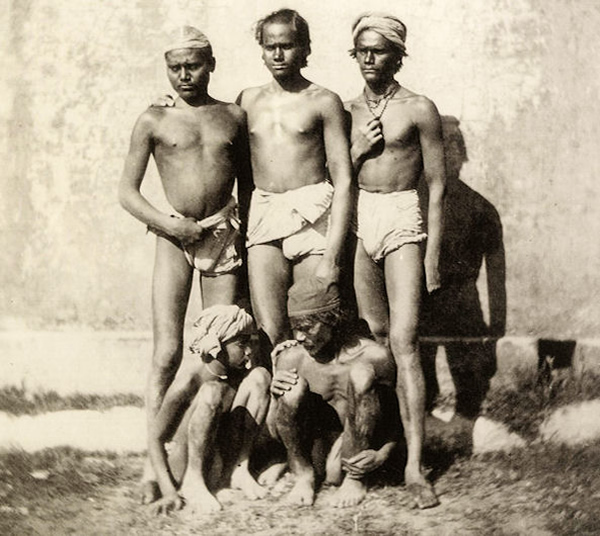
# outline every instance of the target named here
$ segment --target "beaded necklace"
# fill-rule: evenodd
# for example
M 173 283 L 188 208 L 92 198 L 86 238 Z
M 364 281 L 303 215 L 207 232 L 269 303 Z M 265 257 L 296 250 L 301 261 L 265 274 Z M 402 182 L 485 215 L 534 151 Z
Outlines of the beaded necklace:
M 400 83 L 399 85 L 395 80 L 386 91 L 383 96 L 377 99 L 367 99 L 366 88 L 364 88 L 363 93 L 364 99 L 368 109 L 375 119 L 380 119 L 383 115 L 387 107 L 389 102 L 394 96 L 400 88 Z M 382 104 L 381 111 L 377 114 L 377 110 Z

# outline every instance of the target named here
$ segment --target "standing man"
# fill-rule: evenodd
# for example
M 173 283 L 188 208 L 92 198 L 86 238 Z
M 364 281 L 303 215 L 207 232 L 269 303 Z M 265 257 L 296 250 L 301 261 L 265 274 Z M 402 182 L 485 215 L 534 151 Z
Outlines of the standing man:
M 184 322 L 194 270 L 199 272 L 204 307 L 220 304 L 234 304 L 237 298 L 237 272 L 242 262 L 240 254 L 240 222 L 232 189 L 237 176 L 239 202 L 243 220 L 252 186 L 248 160 L 246 115 L 238 105 L 216 101 L 208 93 L 208 83 L 215 66 L 211 45 L 205 35 L 195 28 L 184 25 L 165 49 L 167 76 L 178 96 L 172 107 L 149 107 L 139 118 L 134 128 L 119 188 L 119 199 L 122 206 L 157 235 L 152 294 L 154 345 L 152 364 L 146 391 L 146 405 L 150 432 L 165 394 L 179 366 L 182 356 Z M 158 210 L 139 192 L 151 154 L 155 160 L 167 199 L 173 208 L 169 215 Z M 148 467 L 144 477 L 143 503 L 151 502 L 157 498 L 158 487 Z
M 351 165 L 348 142 L 345 133 L 343 104 L 337 95 L 307 80 L 301 74 L 311 50 L 308 24 L 295 10 L 281 9 L 258 21 L 255 36 L 262 49 L 262 58 L 273 79 L 268 84 L 243 90 L 237 101 L 247 113 L 252 167 L 256 188 L 252 195 L 247 235 L 249 283 L 253 311 L 258 325 L 273 346 L 292 337 L 286 310 L 287 291 L 293 281 L 313 275 L 330 285 L 338 280 L 344 239 L 349 225 L 351 210 Z
M 440 288 L 439 263 L 445 176 L 441 121 L 437 109 L 432 101 L 401 86 L 394 78 L 405 56 L 406 27 L 398 18 L 386 14 L 368 13 L 359 17 L 353 26 L 354 47 L 350 53 L 356 59 L 365 82 L 364 92 L 346 105 L 352 120 L 351 134 L 353 166 L 358 177 L 359 191 L 357 214 L 357 250 L 355 258 L 355 288 L 360 316 L 366 320 L 378 340 L 389 344 L 397 365 L 397 391 L 407 444 L 408 453 L 405 477 L 407 488 L 420 508 L 433 507 L 439 503 L 431 485 L 426 480 L 421 468 L 421 458 L 424 433 L 424 378 L 419 356 L 417 330 L 423 282 L 423 265 L 420 243 L 427 238 L 424 266 L 426 286 L 430 293 Z M 428 236 L 424 233 L 416 188 L 422 174 L 427 182 L 429 193 L 428 218 Z

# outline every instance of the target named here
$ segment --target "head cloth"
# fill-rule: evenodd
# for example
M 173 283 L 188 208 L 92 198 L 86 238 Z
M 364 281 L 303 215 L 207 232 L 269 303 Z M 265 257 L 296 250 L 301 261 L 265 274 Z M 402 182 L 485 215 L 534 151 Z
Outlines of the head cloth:
M 204 357 L 209 355 L 216 358 L 221 350 L 223 343 L 243 333 L 249 333 L 253 331 L 253 319 L 247 312 L 236 305 L 214 305 L 203 310 L 194 325 L 194 332 L 195 338 L 190 347 L 192 353 L 200 354 Z
M 308 277 L 298 281 L 288 290 L 288 315 L 290 318 L 304 316 L 332 310 L 336 309 L 340 307 L 340 299 L 337 285 L 331 285 L 328 287 L 320 280 L 315 277 Z
M 199 49 L 206 48 L 210 48 L 211 44 L 205 34 L 204 34 L 196 28 L 191 26 L 181 26 L 170 37 L 169 43 L 165 48 L 164 52 L 166 53 L 177 49 L 194 48 Z
M 406 56 L 406 47 L 405 43 L 407 34 L 406 26 L 396 17 L 385 13 L 375 12 L 367 12 L 359 16 L 354 23 L 352 27 L 352 34 L 354 44 L 359 36 L 364 30 L 371 30 L 380 34 L 400 50 L 402 56 Z

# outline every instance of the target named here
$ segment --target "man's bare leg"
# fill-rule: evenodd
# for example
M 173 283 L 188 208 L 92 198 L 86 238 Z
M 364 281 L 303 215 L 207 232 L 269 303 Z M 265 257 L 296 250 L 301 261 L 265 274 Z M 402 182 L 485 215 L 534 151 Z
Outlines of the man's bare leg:
M 361 240 L 357 240 L 354 264 L 354 284 L 359 316 L 367 322 L 372 333 L 377 341 L 381 344 L 388 346 L 389 318 L 385 280 L 382 268 L 371 260 L 365 251 Z
M 287 293 L 291 280 L 291 269 L 280 248 L 274 245 L 262 244 L 248 248 L 248 270 L 249 284 L 252 306 L 257 325 L 267 336 L 273 346 L 291 337 L 291 331 L 287 314 Z
M 263 367 L 252 370 L 239 386 L 231 408 L 231 443 L 239 450 L 232 474 L 231 481 L 232 487 L 242 490 L 248 499 L 252 500 L 263 498 L 266 494 L 266 489 L 259 484 L 249 472 L 249 460 L 256 435 L 265 418 L 269 403 L 269 396 L 270 374 Z
M 203 309 L 216 305 L 232 305 L 237 303 L 238 293 L 238 276 L 236 271 L 232 273 L 224 274 L 214 277 L 201 276 L 200 281 Z
M 206 460 L 212 453 L 222 414 L 229 406 L 234 395 L 233 391 L 227 384 L 219 382 L 209 382 L 202 385 L 193 403 L 192 413 L 188 427 L 188 464 L 181 487 L 181 492 L 192 511 L 202 513 L 214 512 L 222 509 L 221 504 L 209 490 L 206 481 L 206 475 L 209 465 Z
M 430 483 L 426 480 L 422 469 L 421 460 L 424 437 L 425 405 L 425 389 L 424 378 L 418 350 L 418 325 L 423 273 L 420 249 L 417 244 L 407 244 L 385 258 L 385 277 L 390 310 L 390 346 L 397 365 L 397 382 L 396 387 L 407 445 L 407 462 L 405 470 L 405 482 L 418 507 L 422 509 L 437 506 L 439 502 Z
M 295 479 L 295 483 L 287 498 L 289 504 L 300 506 L 309 506 L 314 503 L 315 495 L 315 475 L 314 470 L 302 441 L 302 434 L 298 417 L 300 408 L 308 393 L 308 384 L 303 378 L 299 378 L 297 383 L 282 396 L 270 402 L 277 405 L 274 409 L 274 426 L 278 436 L 286 447 L 289 467 Z
M 192 281 L 192 269 L 187 262 L 182 251 L 169 241 L 161 237 L 157 237 L 153 279 L 152 300 L 154 347 L 151 367 L 146 388 L 146 407 L 148 427 L 149 429 L 161 405 L 165 392 L 173 380 L 182 358 L 183 330 L 185 317 Z M 159 498 L 159 489 L 149 460 L 147 460 L 142 478 L 142 504 L 149 504 Z
M 360 452 L 372 448 L 371 442 L 376 424 L 379 419 L 381 410 L 378 396 L 375 389 L 375 385 L 377 377 L 375 368 L 370 364 L 360 364 L 354 365 L 350 371 L 348 387 L 348 404 L 346 420 L 344 428 L 341 457 L 348 460 Z M 359 504 L 366 497 L 367 489 L 364 479 L 346 474 L 339 489 L 332 499 L 332 505 L 338 507 L 350 507 Z

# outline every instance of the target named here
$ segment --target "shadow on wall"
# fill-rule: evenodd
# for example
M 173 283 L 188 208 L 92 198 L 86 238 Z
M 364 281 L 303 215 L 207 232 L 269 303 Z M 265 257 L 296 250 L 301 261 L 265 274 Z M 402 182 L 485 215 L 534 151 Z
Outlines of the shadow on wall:
M 456 391 L 456 413 L 472 419 L 478 413 L 496 369 L 496 338 L 504 336 L 506 319 L 505 257 L 501 223 L 498 212 L 489 201 L 460 180 L 461 167 L 467 160 L 466 146 L 456 117 L 442 116 L 447 176 L 447 190 L 445 206 L 445 228 L 443 232 L 440 265 L 442 288 L 432 295 L 426 297 L 423 304 L 420 333 L 426 339 L 420 344 L 427 391 L 426 404 L 429 411 L 433 409 L 439 390 L 435 368 L 435 360 L 438 347 L 443 344 Z M 478 290 L 476 283 L 484 262 L 489 310 L 489 325 L 485 322 Z

